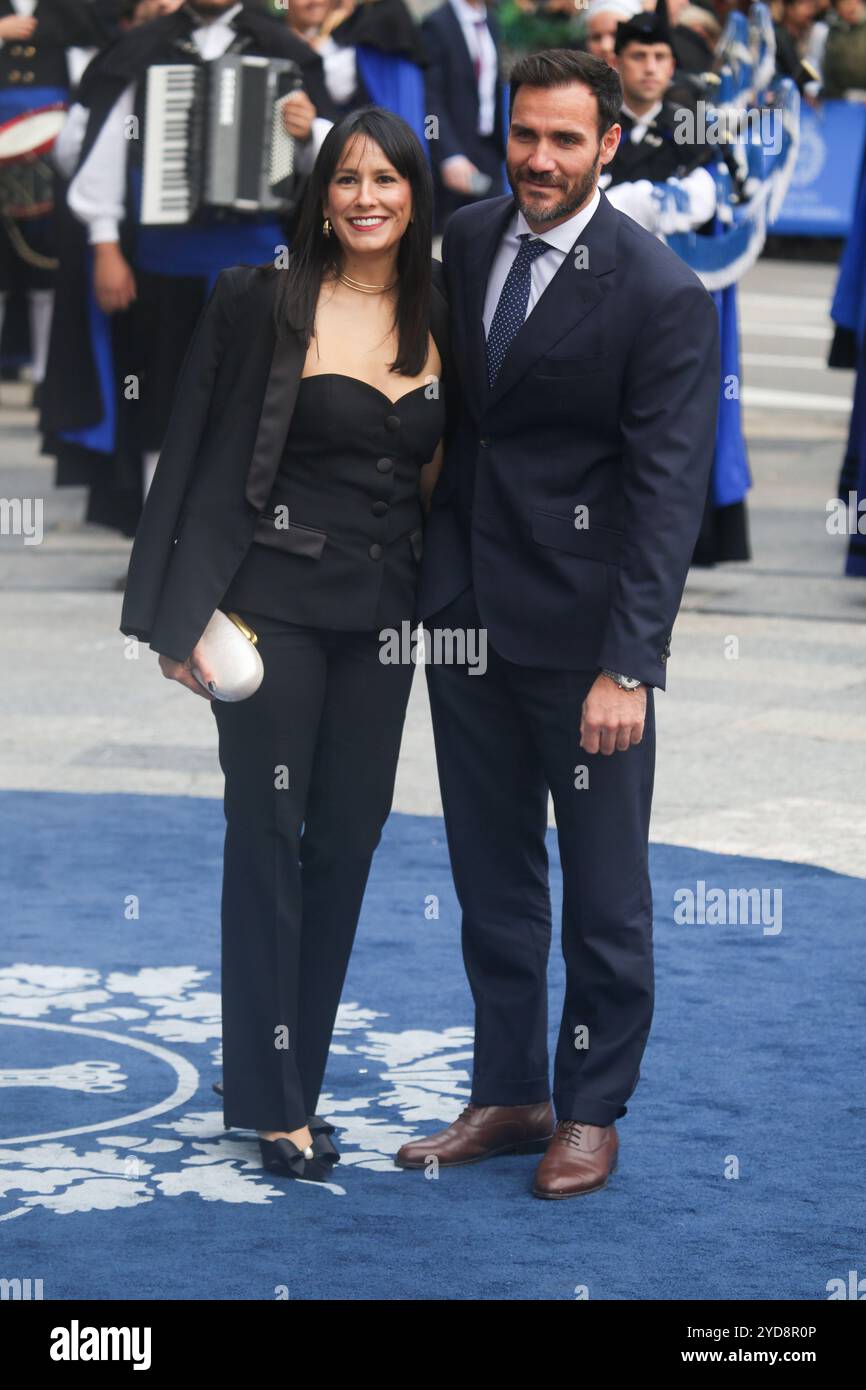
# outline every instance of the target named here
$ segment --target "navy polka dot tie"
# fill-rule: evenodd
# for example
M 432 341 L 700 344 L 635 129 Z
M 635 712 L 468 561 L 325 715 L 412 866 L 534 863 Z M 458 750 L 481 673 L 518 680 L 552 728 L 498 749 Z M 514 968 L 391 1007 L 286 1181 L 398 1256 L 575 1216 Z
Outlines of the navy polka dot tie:
M 487 338 L 487 365 L 489 386 L 493 386 L 511 342 L 525 320 L 531 285 L 531 264 L 538 256 L 551 247 L 541 239 L 530 239 L 528 233 L 521 233 L 519 250 L 510 268 L 498 301 Z

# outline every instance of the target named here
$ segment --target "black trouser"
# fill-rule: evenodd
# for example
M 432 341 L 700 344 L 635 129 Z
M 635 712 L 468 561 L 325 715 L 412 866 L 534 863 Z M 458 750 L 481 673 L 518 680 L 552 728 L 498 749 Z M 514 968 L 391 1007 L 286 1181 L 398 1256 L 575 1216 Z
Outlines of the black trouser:
M 333 1028 L 373 853 L 390 809 L 402 730 L 414 666 L 381 664 L 379 632 L 344 632 L 307 628 L 244 611 L 241 615 L 257 633 L 266 675 L 256 695 L 235 704 L 212 702 L 219 733 L 219 758 L 225 777 L 226 828 L 222 904 L 222 1008 L 224 1125 L 265 1130 L 296 1130 L 316 1111 Z
M 588 755 L 579 745 L 582 703 L 599 672 L 548 670 L 514 665 L 492 650 L 488 634 L 486 673 L 473 675 L 466 666 L 426 666 L 446 827 L 455 885 L 462 909 L 462 951 L 476 1010 L 472 1101 L 480 1105 L 526 1105 L 550 1098 L 547 1034 L 547 964 L 552 931 L 545 838 L 549 789 L 553 797 L 563 875 L 562 949 L 566 966 L 566 992 L 555 1060 L 553 1096 L 558 1117 L 605 1126 L 626 1113 L 626 1101 L 636 1086 L 653 1010 L 652 901 L 648 865 L 648 838 L 655 746 L 653 691 L 648 690 L 644 739 L 624 752 Z M 481 627 L 470 589 L 425 622 L 425 629 Z M 588 770 L 588 786 L 577 789 L 581 766 Z

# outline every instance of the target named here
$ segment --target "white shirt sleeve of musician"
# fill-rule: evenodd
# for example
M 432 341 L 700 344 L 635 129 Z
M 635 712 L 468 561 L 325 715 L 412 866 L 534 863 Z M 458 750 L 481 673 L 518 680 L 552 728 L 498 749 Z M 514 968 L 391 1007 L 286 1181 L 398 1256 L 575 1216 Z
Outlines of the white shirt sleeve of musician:
M 76 217 L 88 227 L 89 244 L 119 241 L 119 225 L 125 218 L 125 197 L 128 150 L 126 123 L 134 111 L 135 84 L 129 84 L 111 110 L 82 166 L 70 184 L 68 192 L 68 205 Z
M 74 171 L 84 141 L 89 114 L 88 109 L 76 103 L 69 108 L 65 121 L 51 150 L 49 158 L 62 177 L 69 179 Z
M 692 230 L 703 225 L 716 210 L 716 186 L 713 177 L 705 167 L 699 167 L 681 179 L 671 178 L 664 182 L 686 194 L 686 207 L 667 206 L 656 197 L 656 184 L 648 180 L 640 180 L 618 184 L 605 190 L 607 199 L 618 210 L 625 213 L 657 236 Z

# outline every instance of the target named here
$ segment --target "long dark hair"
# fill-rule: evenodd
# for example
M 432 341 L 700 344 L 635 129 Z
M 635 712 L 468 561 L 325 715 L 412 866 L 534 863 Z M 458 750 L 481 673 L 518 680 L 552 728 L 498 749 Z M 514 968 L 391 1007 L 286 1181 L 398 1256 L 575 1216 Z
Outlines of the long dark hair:
M 322 235 L 323 205 L 346 142 L 355 135 L 366 136 L 377 143 L 395 170 L 409 181 L 412 195 L 412 216 L 399 245 L 397 261 L 399 280 L 394 324 L 397 331 L 398 351 L 390 370 L 410 377 L 420 374 L 428 357 L 431 280 L 433 184 L 427 157 L 414 131 L 401 117 L 379 106 L 367 105 L 347 114 L 331 128 L 323 142 L 303 196 L 295 234 L 286 266 L 274 269 L 281 278 L 274 304 L 277 335 L 284 336 L 291 329 L 299 332 L 308 346 L 313 333 L 319 291 L 324 275 L 338 272 L 342 259 L 340 242 L 335 234 Z

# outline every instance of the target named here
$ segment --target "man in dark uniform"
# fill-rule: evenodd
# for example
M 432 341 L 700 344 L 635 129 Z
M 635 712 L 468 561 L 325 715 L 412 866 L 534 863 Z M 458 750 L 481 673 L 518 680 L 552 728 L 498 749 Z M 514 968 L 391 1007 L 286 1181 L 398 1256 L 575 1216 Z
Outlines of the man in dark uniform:
M 604 188 L 610 203 L 662 238 L 681 233 L 713 233 L 717 201 L 716 183 L 710 165 L 724 156 L 719 144 L 710 143 L 693 106 L 672 102 L 670 89 L 676 62 L 664 5 L 660 2 L 660 9 L 653 13 L 642 13 L 617 26 L 614 63 L 620 75 L 624 97 L 620 115 L 623 137 L 609 169 L 611 182 Z M 745 494 L 749 485 L 748 457 L 743 433 L 739 394 L 732 394 L 728 386 L 740 377 L 735 284 L 714 293 L 722 331 L 722 363 L 718 424 L 712 475 L 701 528 L 691 563 L 703 565 L 750 558 Z
M 70 209 L 87 230 L 88 244 L 78 281 L 67 275 L 68 296 L 53 332 L 43 424 L 59 461 L 58 482 L 91 482 L 89 519 L 133 530 L 157 462 L 177 376 L 205 298 L 220 269 L 241 262 L 258 263 L 271 258 L 288 239 L 287 222 L 272 215 L 205 209 L 181 226 L 141 226 L 138 216 L 146 128 L 144 94 L 148 69 L 165 64 L 205 65 L 229 52 L 288 59 L 296 63 L 303 87 L 287 99 L 286 128 L 297 140 L 296 169 L 302 174 L 313 160 L 331 110 L 318 55 L 281 22 L 251 5 L 224 0 L 199 0 L 127 31 L 90 66 L 78 98 L 89 114 L 81 154 L 67 194 Z M 137 384 L 134 400 L 123 388 L 132 376 Z M 131 120 L 145 138 L 128 139 Z M 94 338 L 94 324 L 103 336 L 102 352 Z
M 0 126 L 42 107 L 68 102 L 70 89 L 69 48 L 96 48 L 105 37 L 98 19 L 85 0 L 0 0 Z M 57 241 L 53 216 L 49 215 L 0 220 L 0 339 L 2 335 L 7 302 L 11 293 L 26 296 L 33 381 L 38 385 L 44 374 L 54 290 Z
M 619 147 L 609 168 L 611 186 L 645 180 L 655 183 L 678 179 L 706 222 L 715 209 L 715 187 L 705 168 L 713 156 L 713 147 L 700 140 L 693 111 L 665 97 L 674 78 L 676 62 L 667 20 L 663 12 L 642 12 L 617 27 L 614 64 L 620 75 L 624 97 L 620 115 L 622 134 Z M 631 208 L 616 204 L 633 216 Z

